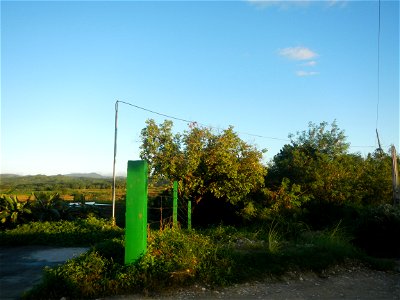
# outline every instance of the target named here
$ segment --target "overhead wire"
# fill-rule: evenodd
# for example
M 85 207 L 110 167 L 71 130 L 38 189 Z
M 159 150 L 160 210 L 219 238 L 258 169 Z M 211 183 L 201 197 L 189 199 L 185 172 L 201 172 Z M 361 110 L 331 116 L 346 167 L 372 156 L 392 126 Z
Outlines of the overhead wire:
M 378 146 L 378 151 L 384 152 L 383 151 L 380 140 L 378 130 L 379 114 L 380 94 L 380 44 L 381 24 L 381 0 L 378 0 L 378 24 L 377 45 L 377 95 L 376 116 L 376 134 Z
M 117 100 L 117 102 L 125 104 L 136 108 L 145 111 L 158 115 L 171 119 L 181 121 L 190 124 L 196 124 L 213 129 L 216 129 L 221 130 L 221 128 L 204 124 L 196 121 L 192 120 L 185 119 L 154 111 L 134 104 L 128 102 Z M 261 138 L 277 140 L 290 142 L 290 140 L 281 138 L 266 136 L 244 132 L 237 131 L 237 133 L 249 136 Z
M 377 45 L 377 97 L 376 116 L 376 130 L 378 130 L 379 113 L 380 95 L 380 41 L 381 21 L 381 2 L 382 1 L 378 0 L 378 26 Z
M 171 119 L 184 122 L 188 124 L 196 124 L 209 128 L 214 129 L 221 130 L 221 128 L 209 125 L 192 120 L 181 118 L 163 113 L 158 112 L 153 110 L 136 105 L 125 101 L 117 100 L 118 103 L 122 103 L 130 106 L 144 111 Z M 291 141 L 290 139 L 286 139 L 256 134 L 254 134 L 246 132 L 236 131 L 239 134 L 260 138 L 289 142 Z M 376 146 L 368 145 L 350 145 L 351 148 L 373 148 Z

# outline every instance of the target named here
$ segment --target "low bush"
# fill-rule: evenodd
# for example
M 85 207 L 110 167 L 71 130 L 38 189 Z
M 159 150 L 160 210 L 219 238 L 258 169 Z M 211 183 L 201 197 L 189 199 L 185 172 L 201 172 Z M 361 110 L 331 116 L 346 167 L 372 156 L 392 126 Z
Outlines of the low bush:
M 111 222 L 103 219 L 98 219 L 94 217 L 90 217 L 87 219 L 78 219 L 74 221 L 37 222 L 33 222 L 20 225 L 18 227 L 0 232 L 0 246 L 42 245 L 65 246 L 83 246 L 92 245 L 99 242 L 117 237 L 121 237 L 124 233 L 123 229 L 113 226 Z
M 209 237 L 192 232 L 188 233 L 177 230 L 167 229 L 162 232 L 156 231 L 149 235 L 148 252 L 134 264 L 123 266 L 123 240 L 115 239 L 97 244 L 90 251 L 75 259 L 71 260 L 60 266 L 52 269 L 48 268 L 45 271 L 45 277 L 41 284 L 25 295 L 27 299 L 67 297 L 76 298 L 94 298 L 109 295 L 133 292 L 156 291 L 169 286 L 187 284 L 191 283 L 195 280 L 212 284 L 224 284 L 230 281 L 230 276 L 234 275 L 232 271 L 233 259 L 219 247 L 215 247 Z

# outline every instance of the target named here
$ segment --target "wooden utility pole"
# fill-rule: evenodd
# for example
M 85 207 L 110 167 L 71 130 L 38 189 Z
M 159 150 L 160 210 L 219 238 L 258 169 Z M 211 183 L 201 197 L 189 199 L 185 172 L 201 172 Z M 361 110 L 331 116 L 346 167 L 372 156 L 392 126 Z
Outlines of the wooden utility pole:
M 382 149 L 379 136 L 378 131 L 376 128 L 376 133 L 378 144 L 378 150 L 380 153 L 381 154 L 383 153 L 383 149 Z
M 395 205 L 399 205 L 400 203 L 400 190 L 399 181 L 398 170 L 397 159 L 396 150 L 394 145 L 393 144 L 391 148 L 392 162 L 392 176 L 393 196 L 393 204 Z

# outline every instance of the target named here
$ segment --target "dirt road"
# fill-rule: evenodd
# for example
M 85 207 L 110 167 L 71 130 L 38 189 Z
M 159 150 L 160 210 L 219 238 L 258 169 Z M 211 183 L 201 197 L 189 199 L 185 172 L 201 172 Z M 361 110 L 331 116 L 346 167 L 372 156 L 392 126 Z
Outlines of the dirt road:
M 156 295 L 145 297 L 142 295 L 131 295 L 106 298 L 107 299 L 205 299 L 275 299 L 279 300 L 284 299 L 358 299 L 362 300 L 367 299 L 375 300 L 386 299 L 400 299 L 400 268 L 395 272 L 388 272 L 374 271 L 358 265 L 353 265 L 344 267 L 337 266 L 319 275 L 312 273 L 301 273 L 291 272 L 279 279 L 266 279 L 262 281 L 235 285 L 230 287 L 211 289 L 204 286 L 196 285 L 189 288 L 166 292 Z

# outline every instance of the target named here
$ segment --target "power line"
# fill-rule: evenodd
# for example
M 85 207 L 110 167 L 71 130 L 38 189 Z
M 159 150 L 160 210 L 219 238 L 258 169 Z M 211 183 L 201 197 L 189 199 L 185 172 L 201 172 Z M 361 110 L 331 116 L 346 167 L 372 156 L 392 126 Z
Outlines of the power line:
M 118 100 L 117 102 L 125 104 L 141 110 L 149 112 L 158 115 L 171 119 L 181 121 L 190 124 L 198 124 L 205 127 L 221 130 L 221 128 L 216 128 L 218 127 L 211 126 L 191 120 L 189 120 L 161 113 L 142 107 L 128 102 Z M 241 132 L 237 131 L 237 133 L 249 136 L 261 138 L 277 140 L 290 142 L 290 140 L 289 139 L 285 139 L 274 137 L 266 136 L 255 134 L 245 132 Z
M 172 119 L 190 124 L 196 124 L 213 129 L 221 130 L 222 128 L 217 127 L 204 124 L 205 123 L 200 123 L 196 121 L 185 119 L 162 113 L 139 106 L 128 102 L 117 100 L 117 103 L 122 103 L 141 110 L 154 114 L 162 116 L 167 118 Z M 261 135 L 244 132 L 237 131 L 238 134 L 241 134 L 254 137 L 268 139 L 290 142 L 292 140 L 280 138 Z M 369 145 L 351 145 L 348 147 L 353 148 L 374 148 L 377 146 Z
M 117 102 L 125 104 L 136 108 L 139 109 L 155 114 L 166 117 L 172 119 L 185 122 L 188 123 L 197 123 L 197 122 L 184 119 L 180 118 L 165 114 L 161 113 L 148 109 L 135 105 L 134 104 L 123 101 L 119 101 L 119 99 Z
M 381 149 L 380 144 L 378 132 L 379 111 L 380 97 L 380 41 L 381 21 L 381 1 L 379 0 L 378 3 L 378 27 L 377 46 L 377 95 L 376 115 L 376 130 L 379 147 Z

